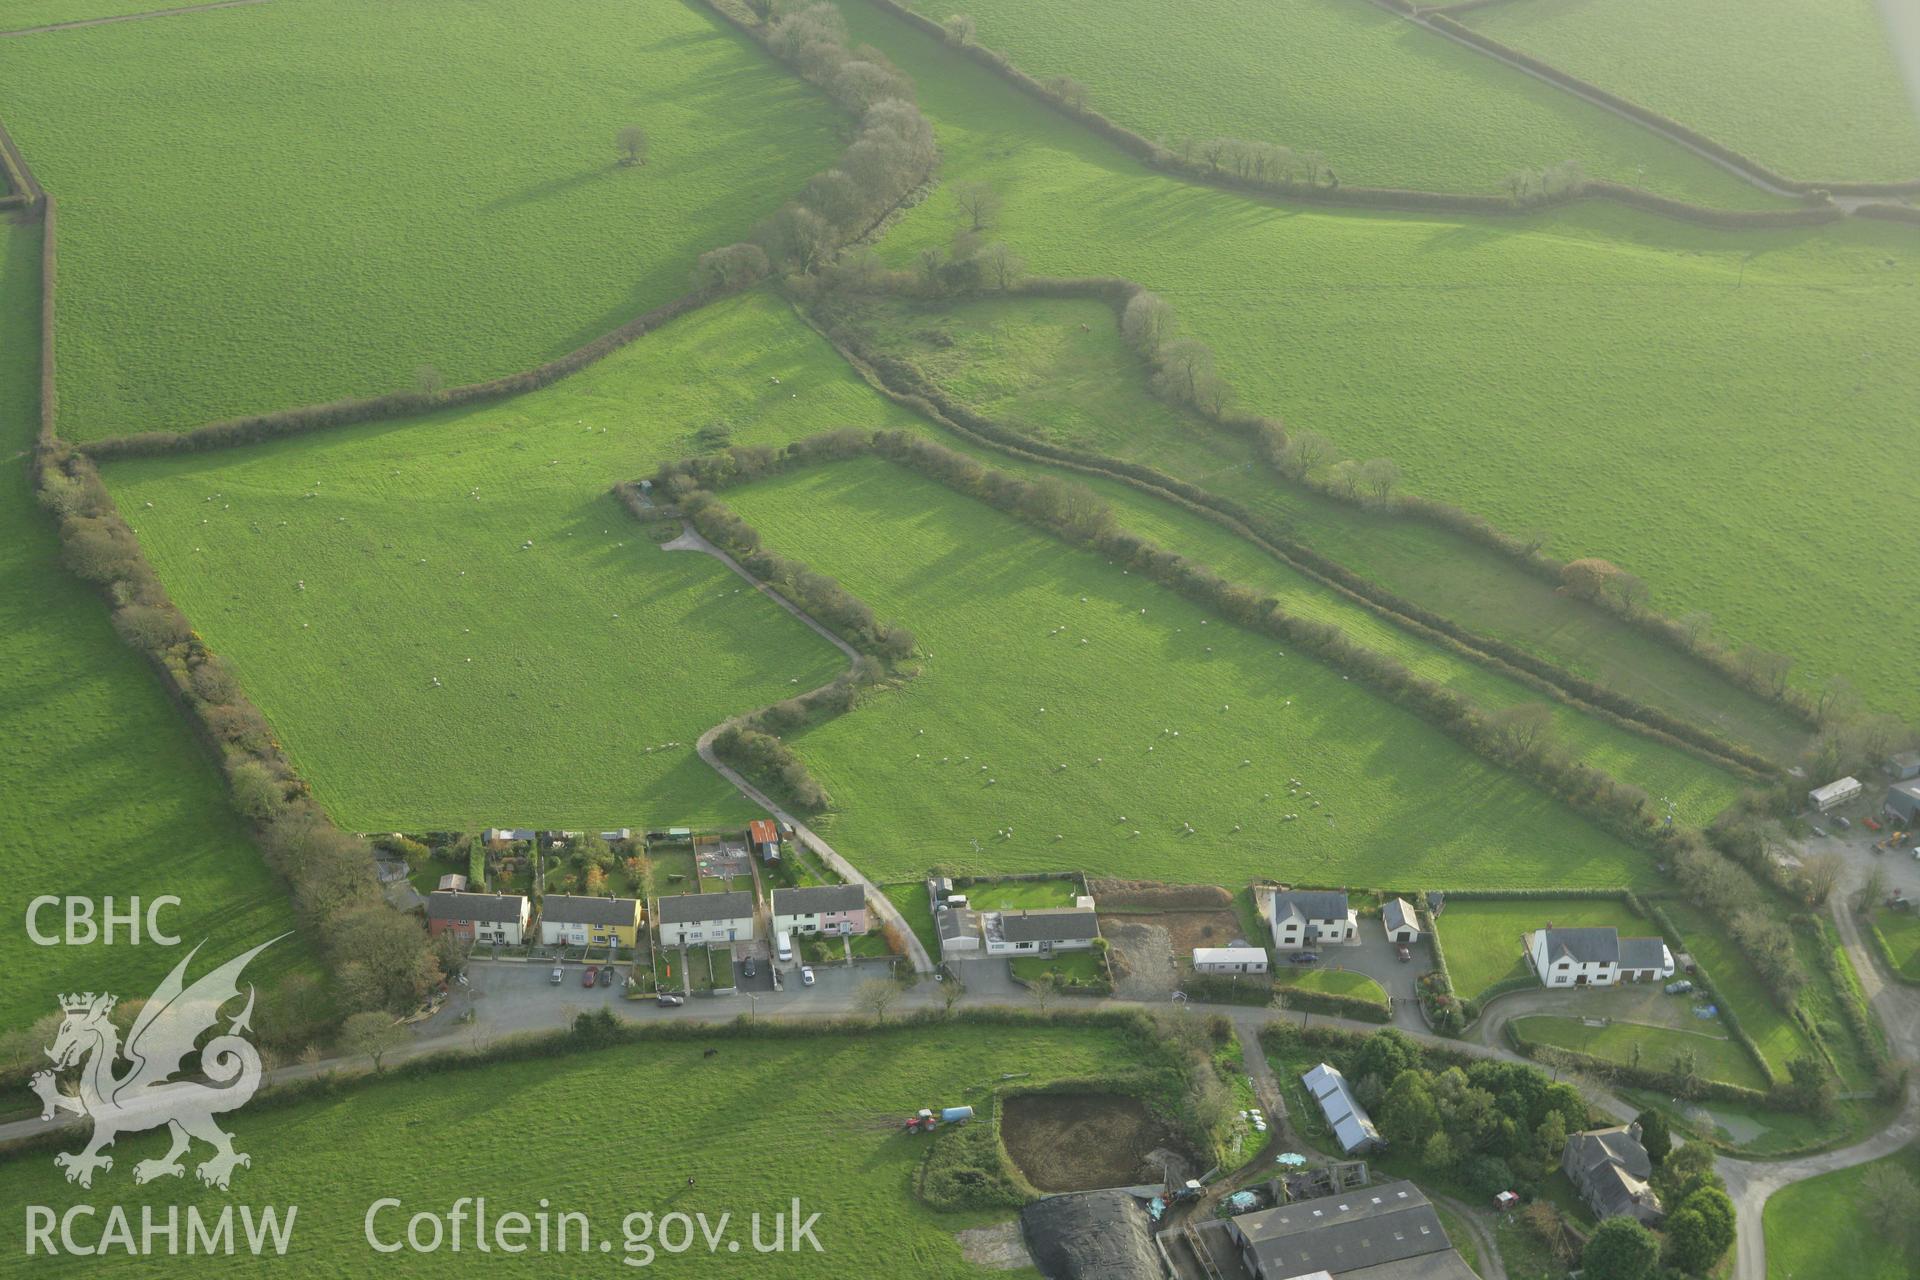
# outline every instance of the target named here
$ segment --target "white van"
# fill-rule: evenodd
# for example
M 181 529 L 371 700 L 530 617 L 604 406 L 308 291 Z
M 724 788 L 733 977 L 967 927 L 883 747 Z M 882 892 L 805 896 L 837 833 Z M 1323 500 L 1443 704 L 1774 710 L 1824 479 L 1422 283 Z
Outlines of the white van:
M 777 934 L 776 943 L 776 954 L 779 961 L 784 962 L 790 962 L 793 958 L 793 953 L 790 934 L 788 931 L 781 931 Z

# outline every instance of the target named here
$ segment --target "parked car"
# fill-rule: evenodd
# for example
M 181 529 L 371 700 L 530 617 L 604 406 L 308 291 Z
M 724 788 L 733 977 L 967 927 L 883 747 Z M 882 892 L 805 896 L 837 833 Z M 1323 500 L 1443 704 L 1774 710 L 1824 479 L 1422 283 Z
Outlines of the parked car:
M 1842 829 L 1850 829 L 1852 825 L 1850 819 L 1843 815 L 1834 818 L 1835 823 Z
M 1399 961 L 1404 962 L 1410 962 L 1412 957 L 1410 947 L 1406 944 L 1398 944 L 1396 948 L 1396 954 Z
M 685 998 L 680 995 L 664 992 L 656 994 L 656 1003 L 662 1007 L 679 1007 L 685 1005 Z
M 1817 824 L 1810 824 L 1810 829 L 1812 834 L 1817 837 L 1825 838 L 1828 834 L 1826 830 Z
M 1317 953 L 1307 952 L 1293 954 L 1290 958 L 1290 962 L 1296 965 L 1304 965 L 1316 963 L 1319 959 Z
M 1687 994 L 1693 990 L 1694 985 L 1690 980 L 1680 979 L 1665 985 L 1665 991 L 1669 994 Z
M 745 960 L 743 967 L 744 976 L 748 978 L 753 978 L 757 976 L 757 971 L 755 959 L 750 956 Z
M 563 968 L 560 966 L 555 966 L 551 972 L 550 981 L 551 985 L 560 985 L 563 981 L 564 977 Z
M 596 985 L 599 972 L 597 967 L 592 965 L 586 965 L 583 972 L 582 987 L 591 988 Z
M 815 984 L 815 975 L 814 971 L 810 965 L 801 965 L 800 972 L 803 985 L 810 986 Z

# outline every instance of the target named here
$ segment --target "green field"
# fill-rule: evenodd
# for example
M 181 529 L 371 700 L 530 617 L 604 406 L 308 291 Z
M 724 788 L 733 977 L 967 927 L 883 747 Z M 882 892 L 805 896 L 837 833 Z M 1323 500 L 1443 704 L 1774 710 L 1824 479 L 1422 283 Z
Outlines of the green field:
M 1879 911 L 1873 918 L 1871 927 L 1891 968 L 1902 981 L 1920 984 L 1920 915 L 1909 912 Z
M 0 689 L 0 828 L 10 834 L 0 858 L 0 915 L 11 922 L 7 984 L 0 994 L 0 1030 L 58 1014 L 57 995 L 70 991 L 114 991 L 129 1000 L 144 998 L 182 954 L 150 946 L 30 946 L 24 932 L 27 903 L 42 894 L 112 898 L 123 912 L 130 897 L 179 896 L 181 908 L 163 913 L 160 921 L 189 947 L 206 939 L 206 955 L 224 958 L 292 927 L 284 887 L 271 876 L 227 802 L 223 780 L 144 662 L 115 636 L 102 601 L 59 566 L 55 530 L 34 502 L 26 452 L 37 428 L 38 230 L 0 224 L 0 515 L 0 665 L 8 674 Z M 314 967 L 306 947 L 291 938 L 263 956 L 251 974 L 268 976 Z M 43 932 L 61 932 L 57 907 L 38 920 Z
M 1920 1181 L 1920 1146 L 1912 1146 L 1883 1159 L 1785 1186 L 1768 1198 L 1764 1213 L 1767 1280 L 1817 1280 L 1842 1274 L 1850 1280 L 1911 1280 L 1914 1259 L 1906 1241 L 1888 1237 L 1869 1225 L 1862 1211 L 1863 1189 L 1876 1169 L 1897 1169 Z
M 1006 197 L 997 234 L 1046 275 L 1125 275 L 1165 294 L 1190 333 L 1211 344 L 1246 406 L 1326 433 L 1354 457 L 1393 456 L 1412 489 L 1477 510 L 1510 531 L 1541 530 L 1557 556 L 1604 555 L 1646 578 L 1661 609 L 1711 611 L 1724 635 L 1796 655 L 1809 687 L 1839 670 L 1886 710 L 1915 713 L 1920 700 L 1895 644 L 1920 568 L 1861 553 L 1903 520 L 1920 462 L 1878 445 L 1901 432 L 1920 393 L 1920 363 L 1907 358 L 1905 335 L 1920 327 L 1920 263 L 1908 228 L 1852 222 L 1828 229 L 1727 233 L 1596 205 L 1518 221 L 1300 211 L 1162 179 L 903 23 L 853 3 L 853 27 L 911 74 L 940 137 L 947 182 L 989 181 Z M 950 238 L 954 206 L 939 196 L 913 210 L 881 246 L 897 262 Z
M 1813 1046 L 1800 1026 L 1781 1010 L 1759 979 L 1752 973 L 1751 963 L 1706 913 L 1684 901 L 1673 900 L 1662 904 L 1681 935 L 1686 950 L 1709 974 L 1722 999 L 1729 1003 L 1744 1029 L 1753 1039 L 1777 1077 L 1786 1080 L 1788 1063 L 1799 1054 L 1815 1052 Z M 1816 963 L 1804 965 L 1811 983 L 1825 983 L 1825 976 Z
M 1072 907 L 1075 902 L 1078 887 L 1069 879 L 1049 879 L 1034 881 L 1011 881 L 980 883 L 968 886 L 964 891 L 970 907 L 978 911 L 1027 910 Z
M 1682 7 L 1655 0 L 1565 0 L 1497 5 L 1461 16 L 1466 24 L 1600 86 L 1669 116 L 1788 175 L 1805 180 L 1897 181 L 1920 178 L 1920 131 L 1875 0 L 1696 0 Z
M 1136 1060 L 1121 1032 L 1089 1028 L 1008 1028 L 980 1025 L 959 1034 L 900 1032 L 824 1036 L 666 1040 L 585 1053 L 566 1053 L 371 1085 L 234 1117 L 228 1124 L 253 1166 L 235 1173 L 233 1195 L 166 1178 L 140 1187 L 130 1177 L 134 1161 L 163 1151 L 153 1134 L 123 1137 L 91 1195 L 110 1195 L 139 1221 L 139 1205 L 196 1204 L 211 1215 L 230 1202 L 299 1207 L 292 1249 L 274 1265 L 282 1275 L 329 1276 L 374 1274 L 400 1263 L 410 1275 L 470 1275 L 475 1262 L 471 1233 L 461 1253 L 375 1255 L 362 1232 L 369 1205 L 385 1196 L 404 1203 L 376 1220 L 383 1239 L 419 1210 L 444 1214 L 458 1197 L 484 1193 L 493 1214 L 550 1207 L 589 1214 L 596 1239 L 611 1237 L 613 1260 L 492 1256 L 487 1265 L 508 1275 L 615 1274 L 622 1254 L 621 1219 L 631 1212 L 732 1212 L 739 1238 L 747 1241 L 747 1215 L 788 1209 L 794 1196 L 821 1217 L 814 1230 L 821 1247 L 773 1257 L 699 1249 L 655 1260 L 674 1274 L 816 1276 L 895 1274 L 948 1278 L 982 1274 L 963 1263 L 953 1232 L 986 1221 L 986 1214 L 934 1214 L 915 1198 L 910 1184 L 932 1138 L 901 1133 L 901 1119 L 926 1105 L 984 1104 L 1002 1072 L 1030 1073 L 1035 1082 L 1116 1070 Z M 39 1152 L 0 1164 L 0 1185 L 9 1203 L 65 1206 L 89 1201 L 89 1192 L 65 1184 L 47 1154 Z M 43 1257 L 33 1261 L 39 1275 L 154 1274 L 153 1262 Z M 258 1274 L 257 1262 L 240 1259 L 179 1259 L 169 1265 L 184 1274 Z M 529 1160 L 529 1135 L 564 1130 L 567 1157 Z M 427 1147 L 457 1132 L 459 1158 L 436 1158 Z
M 708 556 L 662 552 L 606 490 L 692 449 L 691 432 L 723 416 L 746 438 L 782 438 L 796 426 L 889 421 L 889 413 L 776 302 L 758 294 L 702 310 L 596 366 L 590 374 L 497 406 L 312 435 L 222 454 L 130 461 L 108 468 L 107 480 L 170 590 L 215 651 L 226 654 L 335 819 L 357 830 L 739 822 L 758 813 L 695 757 L 692 742 L 721 719 L 823 683 L 845 666 L 840 656 Z
M 425 364 L 454 384 L 509 373 L 562 353 L 683 292 L 696 255 L 739 238 L 837 153 L 837 111 L 695 5 L 659 0 L 638 7 L 467 0 L 402 6 L 368 0 L 269 4 L 0 41 L 0 114 L 61 207 L 59 363 L 63 434 L 82 440 L 410 387 Z M 643 167 L 618 167 L 613 135 L 629 123 L 651 132 L 651 160 Z
M 1359 972 L 1332 968 L 1298 967 L 1283 964 L 1272 973 L 1275 984 L 1279 986 L 1364 1000 L 1383 1006 L 1389 1004 L 1387 992 L 1377 981 Z
M 1643 186 L 1677 197 L 1722 206 L 1764 204 L 1769 198 L 1690 153 L 1600 109 L 1367 4 L 1343 0 L 1195 0 L 1175 8 L 1142 0 L 1118 0 L 1102 7 L 1100 22 L 1089 22 L 1071 0 L 973 0 L 959 9 L 977 18 L 980 42 L 1000 50 L 1037 78 L 1069 73 L 1088 87 L 1092 105 L 1149 138 L 1230 135 L 1322 152 L 1343 182 L 1356 185 L 1492 193 L 1511 170 L 1578 161 L 1588 175 Z M 933 0 L 909 0 L 936 21 L 956 10 Z
M 934 924 L 932 908 L 925 880 L 891 882 L 879 886 L 886 897 L 900 912 L 931 958 L 941 955 L 940 941 Z
M 914 365 L 951 394 L 984 414 L 1038 439 L 1151 466 L 1249 508 L 1313 547 L 1383 577 L 1394 591 L 1491 634 L 1527 627 L 1564 663 L 1784 760 L 1798 754 L 1800 737 L 1778 709 L 1713 676 L 1696 662 L 1563 595 L 1507 562 L 1438 527 L 1361 509 L 1279 481 L 1245 441 L 1148 393 L 1142 363 L 1121 344 L 1110 310 L 1099 302 L 1050 299 L 991 299 L 940 308 L 906 302 L 876 302 L 857 311 L 865 340 Z M 1117 483 L 1095 485 L 1135 529 L 1235 579 L 1271 592 L 1291 613 L 1340 626 L 1350 637 L 1490 709 L 1543 700 L 1543 694 L 1385 621 L 1343 594 L 1290 568 L 1216 525 Z M 1703 823 L 1738 795 L 1740 780 L 1680 751 L 1554 703 L 1556 740 L 1574 754 L 1657 797 L 1672 798 L 1684 819 Z
M 184 7 L 195 0 L 9 0 L 0 13 L 0 32 L 15 31 L 43 25 L 153 12 L 159 10 Z
M 1664 1027 L 1618 1022 L 1602 1027 L 1588 1026 L 1578 1019 L 1549 1016 L 1532 1016 L 1515 1019 L 1510 1025 L 1531 1042 L 1562 1048 L 1623 1065 L 1639 1064 L 1649 1069 L 1666 1070 L 1679 1052 L 1690 1051 L 1695 1055 L 1696 1068 L 1702 1078 L 1761 1091 L 1769 1086 L 1750 1054 L 1736 1041 L 1722 1037 Z
M 1016 957 L 1010 960 L 1011 971 L 1015 977 L 1030 983 L 1045 974 L 1057 974 L 1066 982 L 1081 985 L 1101 985 L 1107 982 L 1105 967 L 1098 956 L 1092 951 L 1068 951 L 1045 957 Z
M 918 678 L 791 738 L 837 803 L 828 838 L 870 875 L 900 877 L 939 863 L 970 873 L 1097 867 L 1104 875 L 1227 884 L 1286 865 L 1289 875 L 1335 883 L 1650 883 L 1657 875 L 1646 857 L 1604 836 L 1516 778 L 1488 767 L 1436 731 L 1318 663 L 1220 622 L 1166 590 L 1018 524 L 1010 517 L 879 459 L 862 459 L 728 491 L 725 500 L 775 548 L 837 578 L 878 612 L 915 630 L 925 660 Z M 1296 775 L 1323 805 L 1287 793 Z
M 1455 993 L 1463 999 L 1475 999 L 1496 983 L 1533 973 L 1524 949 L 1523 934 L 1551 925 L 1564 928 L 1613 926 L 1624 936 L 1650 936 L 1659 932 L 1655 924 L 1637 915 L 1618 898 L 1470 899 L 1449 896 L 1436 926 L 1445 954 Z

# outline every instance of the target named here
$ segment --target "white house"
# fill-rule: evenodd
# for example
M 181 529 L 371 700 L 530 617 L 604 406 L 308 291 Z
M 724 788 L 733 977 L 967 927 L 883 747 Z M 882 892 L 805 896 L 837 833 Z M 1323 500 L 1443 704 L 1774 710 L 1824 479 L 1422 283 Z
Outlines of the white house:
M 1299 950 L 1316 945 L 1344 943 L 1357 938 L 1357 913 L 1350 907 L 1346 892 L 1330 891 L 1275 892 L 1270 899 L 1271 925 L 1275 948 L 1283 950 Z
M 1266 974 L 1269 968 L 1269 960 L 1265 949 L 1257 947 L 1222 947 L 1218 948 L 1195 948 L 1193 952 L 1193 968 L 1196 973 L 1209 974 Z
M 731 942 L 750 939 L 753 935 L 754 898 L 750 891 L 740 890 L 730 892 L 675 895 L 658 898 L 655 920 L 661 945 L 672 947 L 694 944 Z
M 775 933 L 845 935 L 866 933 L 869 927 L 867 905 L 863 886 L 856 883 L 775 889 L 771 898 Z
M 1097 919 L 1091 899 L 1081 898 L 1083 905 L 1067 908 L 1016 910 L 982 913 L 981 920 L 986 954 L 1014 956 L 1089 949 L 1099 934 Z
M 1621 938 L 1614 927 L 1547 928 L 1524 935 L 1528 959 L 1545 986 L 1557 988 L 1592 985 L 1610 985 L 1624 981 L 1655 981 L 1672 977 L 1676 968 L 1671 951 L 1659 937 Z
M 1419 938 L 1419 930 L 1415 909 L 1405 900 L 1396 896 L 1383 906 L 1382 920 L 1388 941 L 1392 943 L 1412 943 Z

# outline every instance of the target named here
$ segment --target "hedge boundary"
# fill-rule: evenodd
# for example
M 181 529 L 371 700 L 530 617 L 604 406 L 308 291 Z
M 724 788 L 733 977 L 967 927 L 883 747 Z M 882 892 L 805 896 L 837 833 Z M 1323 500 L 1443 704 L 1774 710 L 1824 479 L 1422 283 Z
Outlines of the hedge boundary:
M 1517 1052 L 1533 1060 L 1543 1048 L 1598 1077 L 1630 1086 L 1670 1092 L 1678 1086 L 1677 1078 L 1670 1072 L 1624 1064 L 1578 1051 L 1532 1041 L 1516 1028 L 1516 1021 L 1510 1020 L 1503 1028 L 1508 1043 Z M 1691 1083 L 1688 1090 L 1691 1097 L 1703 1100 L 1714 1100 L 1772 1109 L 1781 1109 L 1773 1093 L 1701 1077 Z
M 866 0 L 870 4 L 939 41 L 1049 107 L 1109 141 L 1148 167 L 1199 185 L 1230 192 L 1274 197 L 1297 202 L 1390 211 L 1525 215 L 1568 205 L 1582 199 L 1612 200 L 1659 215 L 1727 229 L 1817 225 L 1845 218 L 1845 211 L 1828 203 L 1811 209 L 1733 210 L 1696 205 L 1611 182 L 1584 181 L 1551 198 L 1521 202 L 1500 195 L 1440 192 L 1415 189 L 1263 183 L 1243 180 L 1183 161 L 1166 148 L 1083 103 L 1070 102 L 1015 64 L 1009 55 L 976 42 L 956 43 L 939 23 L 895 0 Z M 1411 18 L 1417 17 L 1411 7 L 1394 6 Z M 1898 189 L 1858 194 L 1898 194 Z
M 969 410 L 903 364 L 872 351 L 830 313 L 824 318 L 802 313 L 875 390 L 964 439 L 1025 460 L 1113 480 L 1170 503 L 1223 528 L 1283 564 L 1402 629 L 1600 720 L 1699 757 L 1748 781 L 1769 782 L 1785 776 L 1777 762 L 1705 729 L 1574 674 L 1514 645 L 1481 634 L 1403 598 L 1290 537 L 1260 514 L 1151 467 L 1040 441 Z M 1140 287 L 1127 281 L 1095 280 L 1042 280 L 1015 292 L 1017 296 L 1099 297 L 1119 306 Z M 1422 499 L 1403 499 L 1402 514 L 1427 519 L 1468 537 L 1483 522 L 1462 511 L 1450 520 L 1436 514 L 1445 505 Z M 1499 548 L 1504 536 L 1488 527 L 1475 541 Z M 1234 421 L 1215 419 L 1217 425 L 1233 430 Z
M 1666 134 L 1741 170 L 1747 177 L 1786 191 L 1815 196 L 1834 194 L 1869 196 L 1920 194 L 1920 178 L 1891 182 L 1819 181 L 1789 178 L 1747 155 L 1657 111 L 1588 82 L 1540 58 L 1503 43 L 1453 19 L 1448 13 L 1433 9 L 1402 10 L 1415 21 L 1520 66 L 1582 96 L 1593 98 L 1662 134 Z

